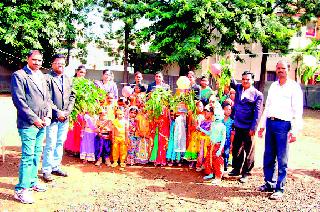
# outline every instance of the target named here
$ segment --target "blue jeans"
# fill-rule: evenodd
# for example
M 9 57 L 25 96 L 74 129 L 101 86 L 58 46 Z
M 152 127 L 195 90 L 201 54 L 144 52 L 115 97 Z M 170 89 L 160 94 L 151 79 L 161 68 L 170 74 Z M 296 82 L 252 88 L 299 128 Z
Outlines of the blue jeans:
M 291 128 L 291 123 L 287 121 L 273 120 L 267 119 L 266 128 L 265 144 L 265 148 L 263 164 L 263 168 L 265 180 L 266 185 L 270 188 L 274 189 L 277 191 L 284 191 L 284 186 L 286 181 L 288 158 L 288 133 Z M 276 160 L 278 163 L 278 177 L 276 180 L 276 172 L 275 174 L 276 166 Z
M 45 132 L 45 128 L 39 129 L 34 126 L 28 128 L 18 129 L 18 132 L 21 139 L 22 145 L 21 149 L 22 153 L 19 169 L 19 182 L 14 189 L 18 190 L 30 188 L 37 183 L 38 177 L 38 167 L 42 151 L 42 146 L 44 138 Z
M 46 144 L 44 149 L 43 158 L 42 169 L 42 173 L 50 174 L 52 171 L 56 171 L 60 169 L 60 166 L 63 154 L 63 145 L 67 137 L 68 130 L 69 126 L 69 121 L 64 121 L 66 122 L 53 122 L 47 127 L 46 136 Z

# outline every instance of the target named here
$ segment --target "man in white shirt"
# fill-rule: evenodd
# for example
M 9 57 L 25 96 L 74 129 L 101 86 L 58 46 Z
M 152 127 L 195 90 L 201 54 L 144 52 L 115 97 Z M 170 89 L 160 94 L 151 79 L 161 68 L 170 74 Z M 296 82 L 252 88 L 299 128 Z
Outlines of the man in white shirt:
M 261 127 L 258 133 L 259 137 L 261 137 L 264 130 L 266 127 L 265 144 L 265 148 L 263 166 L 265 184 L 258 188 L 260 191 L 269 192 L 274 192 L 270 197 L 270 199 L 278 200 L 283 196 L 285 181 L 286 181 L 288 157 L 288 143 L 296 141 L 296 134 L 302 127 L 303 101 L 303 94 L 300 85 L 296 82 L 288 78 L 289 64 L 285 61 L 279 61 L 276 66 L 276 73 L 279 81 L 272 83 L 268 92 L 268 96 L 266 101 L 265 110 L 261 120 Z M 278 178 L 276 178 L 276 160 L 278 163 Z

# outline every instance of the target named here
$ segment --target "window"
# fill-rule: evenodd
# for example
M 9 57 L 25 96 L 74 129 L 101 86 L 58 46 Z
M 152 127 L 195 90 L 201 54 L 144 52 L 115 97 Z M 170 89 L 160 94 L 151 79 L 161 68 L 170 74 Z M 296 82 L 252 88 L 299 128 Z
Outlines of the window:
M 276 72 L 274 71 L 267 71 L 267 81 L 276 81 Z

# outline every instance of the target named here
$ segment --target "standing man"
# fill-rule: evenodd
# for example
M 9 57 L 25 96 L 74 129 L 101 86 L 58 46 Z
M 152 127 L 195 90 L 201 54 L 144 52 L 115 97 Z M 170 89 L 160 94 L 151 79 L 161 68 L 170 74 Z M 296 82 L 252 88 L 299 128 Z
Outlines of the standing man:
M 190 89 L 194 91 L 195 95 L 195 100 L 200 100 L 200 91 L 201 89 L 200 84 L 199 86 L 196 82 L 196 79 L 194 71 L 189 71 L 187 76 L 190 81 Z
M 67 173 L 61 170 L 60 166 L 63 154 L 63 145 L 67 137 L 67 135 L 69 124 L 68 116 L 69 116 L 73 108 L 75 101 L 75 95 L 72 89 L 72 79 L 64 74 L 65 60 L 65 56 L 61 54 L 57 54 L 53 56 L 52 63 L 52 68 L 48 74 L 47 80 L 49 91 L 51 97 L 52 109 L 52 123 L 47 127 L 46 140 L 46 145 L 44 149 L 42 168 L 43 178 L 45 182 L 49 182 L 53 180 L 51 174 L 59 176 L 67 177 Z
M 257 128 L 262 111 L 263 103 L 263 94 L 259 91 L 253 86 L 254 80 L 254 74 L 249 71 L 244 71 L 242 75 L 242 84 L 236 84 L 234 79 L 231 86 L 235 89 L 236 93 L 234 105 L 235 111 L 234 123 L 235 129 L 235 135 L 233 145 L 232 154 L 233 158 L 232 163 L 233 170 L 229 174 L 229 176 L 235 176 L 242 175 L 239 181 L 242 183 L 247 183 L 250 172 L 254 166 L 254 156 L 255 146 L 253 138 L 257 129 Z
M 279 61 L 276 66 L 276 74 L 278 78 L 278 81 L 273 82 L 269 90 L 266 102 L 264 115 L 261 121 L 261 127 L 258 133 L 259 137 L 261 137 L 264 130 L 266 127 L 265 144 L 265 150 L 264 154 L 263 167 L 265 184 L 258 188 L 259 190 L 265 192 L 274 192 L 270 197 L 270 199 L 277 200 L 282 198 L 286 181 L 288 158 L 288 143 L 296 141 L 297 132 L 302 129 L 303 99 L 302 91 L 300 85 L 296 82 L 288 78 L 289 64 L 285 61 Z M 276 160 L 278 165 L 278 178 L 276 178 Z
M 147 89 L 147 93 L 148 93 L 159 87 L 161 87 L 165 89 L 166 90 L 170 90 L 170 86 L 168 84 L 164 83 L 163 76 L 162 72 L 158 71 L 157 71 L 155 75 L 155 81 L 149 84 Z
M 45 130 L 45 126 L 50 123 L 51 111 L 49 103 L 50 96 L 49 95 L 45 78 L 40 69 L 43 61 L 41 52 L 37 50 L 31 50 L 27 56 L 27 64 L 24 68 L 13 73 L 11 80 L 11 87 L 12 99 L 17 111 L 17 126 L 22 145 L 21 149 L 22 153 L 19 170 L 19 182 L 15 188 L 14 198 L 23 203 L 30 204 L 34 202 L 31 190 L 41 192 L 47 191 L 45 187 L 38 184 L 38 167 L 42 150 L 42 145 L 44 140 Z

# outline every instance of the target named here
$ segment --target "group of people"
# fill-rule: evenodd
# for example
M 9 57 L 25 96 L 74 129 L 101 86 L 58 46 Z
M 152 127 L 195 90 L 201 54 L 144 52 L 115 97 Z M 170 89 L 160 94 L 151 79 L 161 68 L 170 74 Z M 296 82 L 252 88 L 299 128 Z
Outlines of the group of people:
M 18 112 L 17 121 L 18 129 L 22 144 L 22 154 L 19 171 L 19 182 L 15 188 L 15 198 L 24 203 L 33 203 L 32 191 L 44 192 L 46 187 L 38 183 L 37 177 L 39 160 L 42 153 L 42 145 L 46 132 L 46 142 L 43 153 L 42 173 L 44 182 L 53 181 L 52 175 L 67 177 L 67 173 L 61 169 L 61 161 L 64 147 L 67 152 L 77 154 L 84 162 L 93 161 L 98 167 L 104 163 L 109 167 L 123 169 L 129 165 L 152 163 L 156 166 L 179 166 L 183 163 L 188 163 L 190 169 L 205 173 L 204 180 L 210 180 L 213 185 L 220 185 L 223 174 L 227 169 L 231 152 L 232 154 L 232 171 L 227 174 L 231 176 L 240 176 L 239 181 L 245 184 L 249 179 L 254 163 L 254 137 L 257 131 L 260 137 L 266 128 L 264 163 L 265 184 L 257 189 L 264 192 L 272 192 L 270 199 L 279 199 L 283 195 L 287 169 L 288 155 L 288 142 L 295 141 L 297 132 L 301 129 L 303 105 L 300 85 L 288 78 L 289 64 L 284 61 L 279 61 L 276 67 L 278 80 L 271 85 L 263 114 L 263 94 L 253 87 L 254 75 L 251 71 L 243 71 L 241 83 L 232 80 L 230 87 L 226 88 L 222 98 L 218 98 L 216 92 L 210 88 L 208 77 L 202 77 L 198 86 L 193 70 L 187 73 L 190 84 L 190 91 L 193 89 L 196 111 L 192 112 L 182 104 L 175 109 L 168 107 L 163 107 L 161 115 L 157 117 L 152 116 L 152 111 L 146 109 L 146 96 L 159 88 L 169 90 L 170 86 L 164 83 L 162 72 L 155 73 L 155 81 L 147 86 L 142 81 L 144 76 L 139 72 L 135 72 L 135 82 L 130 85 L 134 92 L 128 97 L 119 97 L 117 85 L 113 80 L 112 72 L 107 70 L 103 71 L 101 80 L 94 81 L 96 86 L 107 91 L 107 96 L 100 104 L 100 112 L 97 116 L 86 113 L 80 113 L 70 130 L 68 117 L 72 110 L 75 100 L 75 95 L 72 90 L 72 79 L 64 74 L 65 59 L 63 55 L 53 55 L 52 68 L 46 76 L 41 73 L 42 54 L 35 49 L 29 53 L 26 66 L 12 75 L 12 98 Z M 74 77 L 84 77 L 86 73 L 85 66 L 79 66 Z M 275 178 L 276 158 L 278 165 L 278 179 Z M 261 127 L 258 131 L 258 125 L 261 117 Z

